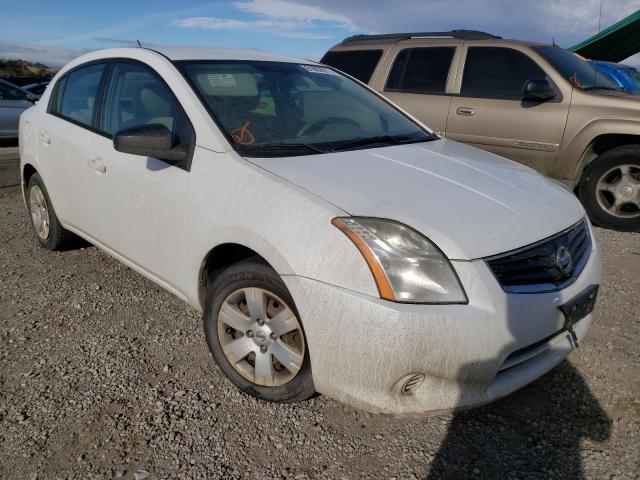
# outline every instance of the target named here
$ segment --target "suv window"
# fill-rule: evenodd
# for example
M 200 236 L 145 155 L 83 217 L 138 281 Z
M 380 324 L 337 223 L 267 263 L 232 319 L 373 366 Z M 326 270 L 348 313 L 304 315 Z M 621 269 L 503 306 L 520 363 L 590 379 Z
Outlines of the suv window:
M 66 83 L 59 107 L 58 113 L 62 116 L 86 126 L 92 127 L 93 121 L 93 116 L 95 109 L 95 103 L 98 92 L 102 74 L 105 68 L 105 64 L 96 64 L 80 68 L 69 73 L 66 77 Z
M 123 129 L 151 124 L 162 124 L 175 134 L 176 120 L 179 110 L 179 106 L 172 93 L 164 83 L 149 69 L 141 65 L 126 63 L 116 63 L 112 72 L 107 92 L 103 117 L 102 130 L 112 135 Z
M 24 92 L 14 87 L 3 82 L 0 82 L 0 100 L 23 100 L 27 98 Z
M 414 93 L 441 94 L 445 92 L 447 80 L 453 57 L 456 47 L 429 47 L 427 48 L 414 48 L 402 50 L 396 58 L 390 73 L 386 87 L 387 91 Z
M 355 51 L 327 52 L 321 60 L 321 63 L 329 65 L 348 74 L 364 83 L 368 83 L 382 55 L 382 50 L 361 50 Z
M 461 91 L 461 96 L 483 98 L 522 100 L 524 83 L 529 80 L 538 79 L 547 79 L 545 72 L 531 59 L 523 53 L 509 48 L 491 47 L 469 47 L 464 69 Z

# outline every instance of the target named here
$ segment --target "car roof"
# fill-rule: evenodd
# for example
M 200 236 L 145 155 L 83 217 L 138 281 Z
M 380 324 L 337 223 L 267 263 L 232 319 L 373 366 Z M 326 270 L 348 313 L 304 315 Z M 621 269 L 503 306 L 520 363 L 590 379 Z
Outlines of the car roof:
M 463 43 L 471 45 L 478 44 L 484 46 L 495 44 L 495 46 L 502 46 L 517 45 L 528 47 L 551 46 L 550 44 L 538 42 L 512 39 L 505 39 L 488 34 L 484 38 L 480 35 L 445 35 L 449 32 L 444 32 L 431 36 L 427 33 L 419 33 L 375 35 L 360 35 L 349 37 L 332 47 L 329 51 L 338 50 L 356 50 L 380 48 L 396 45 L 427 45 L 431 43 L 436 43 L 440 44 L 450 42 L 453 44 L 459 44 Z M 460 30 L 452 32 L 468 32 Z M 472 32 L 481 34 L 484 32 Z
M 206 48 L 192 47 L 163 47 L 159 46 L 147 47 L 123 47 L 95 50 L 79 57 L 73 63 L 80 61 L 93 60 L 112 57 L 122 57 L 126 58 L 130 56 L 139 57 L 141 52 L 154 52 L 163 56 L 173 61 L 190 60 L 243 60 L 283 62 L 292 63 L 317 63 L 312 61 L 308 60 L 280 55 L 260 50 L 242 49 Z

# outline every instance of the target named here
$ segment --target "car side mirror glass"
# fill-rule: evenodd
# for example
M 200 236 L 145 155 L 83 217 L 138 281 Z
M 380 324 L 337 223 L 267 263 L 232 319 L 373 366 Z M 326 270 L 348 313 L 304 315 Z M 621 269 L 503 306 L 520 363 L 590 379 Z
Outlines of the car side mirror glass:
M 26 100 L 36 103 L 39 99 L 39 96 L 31 93 L 26 94 Z
M 115 150 L 125 153 L 157 158 L 163 160 L 171 162 L 179 162 L 185 160 L 187 156 L 186 152 L 175 147 L 179 144 L 177 139 L 167 127 L 161 124 L 148 124 L 129 128 L 118 131 L 113 138 L 113 145 Z
M 529 80 L 524 83 L 523 90 L 523 96 L 525 100 L 534 100 L 545 101 L 554 98 L 556 94 L 549 81 L 545 79 L 538 79 L 534 80 Z

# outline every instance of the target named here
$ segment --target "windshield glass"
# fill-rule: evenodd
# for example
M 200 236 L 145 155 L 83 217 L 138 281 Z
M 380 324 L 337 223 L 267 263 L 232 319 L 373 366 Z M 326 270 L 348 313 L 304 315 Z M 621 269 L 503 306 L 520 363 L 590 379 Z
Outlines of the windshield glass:
M 599 89 L 618 90 L 617 85 L 606 76 L 601 73 L 583 59 L 577 55 L 561 48 L 552 46 L 541 46 L 533 49 L 542 56 L 565 78 L 575 87 L 584 90 Z
M 640 73 L 635 68 L 631 67 L 625 67 L 627 66 L 623 67 L 624 72 L 628 75 L 631 80 L 636 87 L 640 88 Z
M 178 65 L 236 149 L 244 155 L 263 156 L 269 154 L 273 156 L 309 154 L 433 140 L 435 136 L 425 131 L 390 105 L 354 81 L 325 66 L 261 61 L 186 61 Z

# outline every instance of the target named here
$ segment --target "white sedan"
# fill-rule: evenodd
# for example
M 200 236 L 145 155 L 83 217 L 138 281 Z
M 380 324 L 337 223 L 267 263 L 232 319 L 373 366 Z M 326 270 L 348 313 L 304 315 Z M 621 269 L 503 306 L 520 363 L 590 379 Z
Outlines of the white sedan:
M 557 365 L 581 342 L 591 322 L 600 276 L 600 256 L 584 211 L 572 194 L 526 167 L 441 137 L 360 83 L 326 66 L 260 52 L 227 50 L 122 48 L 91 52 L 62 67 L 38 104 L 21 115 L 20 148 L 24 194 L 38 242 L 50 250 L 65 249 L 77 234 L 202 311 L 208 347 L 221 370 L 242 390 L 265 401 L 298 402 L 319 392 L 368 411 L 407 414 L 436 412 L 486 403 L 522 387 Z

